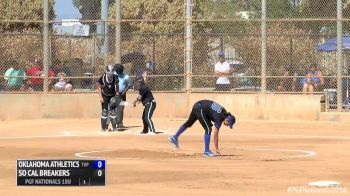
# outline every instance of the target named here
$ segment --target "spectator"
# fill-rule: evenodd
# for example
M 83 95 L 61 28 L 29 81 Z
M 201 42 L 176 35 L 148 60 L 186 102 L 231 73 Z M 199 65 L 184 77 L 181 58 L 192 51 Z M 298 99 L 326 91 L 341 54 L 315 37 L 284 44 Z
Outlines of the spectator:
M 148 74 L 150 74 L 154 73 L 155 69 L 155 64 L 153 62 L 149 61 L 147 61 L 146 64 L 146 70 L 144 70 L 148 72 Z
M 144 71 L 145 71 L 146 67 L 146 62 L 145 55 L 141 52 L 135 52 L 131 53 L 128 53 L 122 56 L 121 62 L 122 64 L 131 63 L 131 67 L 130 74 L 134 76 L 141 76 Z
M 292 65 L 286 65 L 284 68 L 284 78 L 282 78 L 278 87 L 278 90 L 281 91 L 289 91 L 296 92 L 297 90 L 297 78 L 298 74 L 297 73 Z M 294 77 L 291 77 L 292 76 Z
M 317 64 L 312 64 L 311 66 L 311 70 L 302 81 L 303 89 L 303 94 L 309 93 L 313 93 L 313 92 L 322 90 L 324 83 L 324 78 L 323 74 L 318 68 Z
M 14 70 L 13 65 L 14 64 L 10 63 L 11 67 L 10 67 L 5 71 L 4 78 L 3 87 L 5 91 L 6 89 L 10 75 L 13 70 Z
M 10 91 L 16 91 L 20 90 L 21 87 L 26 79 L 26 74 L 24 69 L 20 67 L 17 61 L 12 61 L 11 64 L 13 67 L 7 70 L 5 74 L 6 79 L 6 89 Z
M 28 78 L 25 80 L 24 81 L 24 82 L 22 86 L 20 87 L 20 91 L 29 92 L 33 92 L 34 90 L 31 86 L 31 85 Z
M 58 83 L 57 81 L 53 88 L 55 92 L 56 91 L 72 91 L 73 89 L 73 88 L 72 84 L 69 83 L 69 79 L 66 78 L 66 74 L 63 72 L 61 72 L 57 74 L 57 77 L 59 77 Z
M 229 63 L 225 61 L 225 56 L 223 52 L 221 50 L 218 55 L 219 57 L 219 62 L 216 62 L 214 72 L 215 70 L 215 75 L 219 77 L 216 82 L 216 90 L 223 91 L 229 91 L 231 86 L 230 81 L 226 76 L 229 76 L 231 73 L 231 71 Z
M 146 69 L 146 62 L 145 57 L 143 53 L 136 53 L 135 57 L 134 57 L 132 66 L 131 71 L 132 74 L 136 76 L 139 76 L 143 74 L 143 73 Z
M 343 103 L 344 107 L 349 108 L 350 108 L 350 78 L 349 79 L 350 73 L 350 68 L 348 64 L 347 66 L 346 75 L 344 76 L 347 76 L 342 79 L 342 88 L 343 94 L 342 92 L 343 98 Z
M 2 78 L 0 78 L 0 91 L 4 91 L 5 90 L 4 86 L 5 80 L 4 82 Z
M 65 73 L 66 76 L 71 76 L 71 72 L 69 68 L 58 59 L 54 59 L 52 63 L 52 69 L 56 76 L 60 73 L 62 72 Z
M 28 68 L 26 72 L 27 72 L 27 75 L 32 77 L 34 78 L 29 78 L 28 82 L 35 91 L 42 91 L 43 89 L 43 79 L 42 77 L 44 76 L 43 67 L 43 63 L 41 58 L 37 58 L 35 61 L 35 64 Z M 49 69 L 48 74 L 49 77 L 54 77 L 55 74 L 54 73 L 52 69 Z M 49 85 L 52 81 L 50 78 L 49 83 Z

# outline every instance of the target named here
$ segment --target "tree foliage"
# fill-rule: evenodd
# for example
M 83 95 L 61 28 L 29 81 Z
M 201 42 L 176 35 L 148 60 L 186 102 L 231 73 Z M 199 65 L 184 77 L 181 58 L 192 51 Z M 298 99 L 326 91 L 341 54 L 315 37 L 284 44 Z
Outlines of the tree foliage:
M 22 31 L 27 29 L 31 29 L 35 31 L 40 31 L 41 27 L 41 23 L 31 23 L 30 21 L 43 21 L 43 11 L 42 0 L 0 0 L 0 20 L 19 20 L 28 21 L 27 23 L 23 22 L 24 23 L 16 23 L 4 22 L 0 23 L 0 32 L 11 32 Z M 49 0 L 49 16 L 52 20 L 55 16 L 53 7 L 54 3 L 54 0 Z

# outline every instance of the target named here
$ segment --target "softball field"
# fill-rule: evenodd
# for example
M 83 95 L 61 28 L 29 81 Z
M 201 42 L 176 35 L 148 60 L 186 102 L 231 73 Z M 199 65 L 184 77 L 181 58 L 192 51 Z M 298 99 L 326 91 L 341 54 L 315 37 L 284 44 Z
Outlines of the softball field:
M 223 155 L 215 158 L 202 157 L 203 141 L 203 130 L 198 122 L 180 137 L 180 151 L 175 151 L 167 139 L 168 135 L 175 132 L 185 119 L 154 118 L 158 135 L 139 135 L 142 123 L 140 119 L 129 118 L 124 120 L 128 130 L 118 133 L 112 132 L 105 134 L 99 133 L 99 118 L 89 119 L 54 119 L 19 121 L 0 121 L 0 163 L 2 170 L 0 181 L 0 195 L 119 195 L 271 195 L 309 195 L 313 193 L 320 193 L 324 195 L 337 194 L 345 195 L 350 194 L 350 172 L 349 168 L 350 156 L 350 136 L 348 124 L 339 122 L 294 122 L 238 121 L 232 131 L 226 127 L 220 130 L 219 145 Z M 106 186 L 102 187 L 16 187 L 16 159 L 106 159 Z M 329 180 L 340 182 L 340 186 L 334 187 L 318 187 L 310 186 L 309 182 Z

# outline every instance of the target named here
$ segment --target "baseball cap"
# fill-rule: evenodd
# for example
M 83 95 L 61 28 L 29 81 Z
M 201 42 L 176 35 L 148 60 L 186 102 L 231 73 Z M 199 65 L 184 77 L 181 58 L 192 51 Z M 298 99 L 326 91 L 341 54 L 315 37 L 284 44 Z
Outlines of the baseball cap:
M 225 55 L 223 51 L 220 51 L 218 54 L 219 57 L 224 57 Z
M 232 129 L 233 125 L 234 125 L 236 120 L 234 116 L 231 114 L 229 114 L 227 118 L 228 120 L 230 129 Z

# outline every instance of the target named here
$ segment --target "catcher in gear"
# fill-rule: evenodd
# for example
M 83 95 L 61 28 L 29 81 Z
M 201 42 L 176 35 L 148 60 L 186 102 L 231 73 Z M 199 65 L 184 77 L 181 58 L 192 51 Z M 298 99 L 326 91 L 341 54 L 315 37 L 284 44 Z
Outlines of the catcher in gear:
M 106 68 L 105 73 L 99 78 L 98 83 L 98 92 L 101 104 L 102 111 L 101 118 L 101 125 L 102 131 L 108 131 L 108 116 L 110 116 L 110 120 L 114 131 L 117 130 L 117 115 L 116 108 L 118 104 L 117 102 L 116 95 L 118 91 L 119 87 L 119 83 L 118 78 L 114 76 L 113 70 L 114 72 L 114 66 L 109 64 Z

